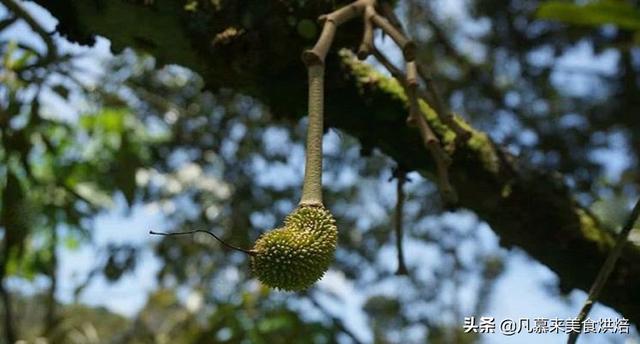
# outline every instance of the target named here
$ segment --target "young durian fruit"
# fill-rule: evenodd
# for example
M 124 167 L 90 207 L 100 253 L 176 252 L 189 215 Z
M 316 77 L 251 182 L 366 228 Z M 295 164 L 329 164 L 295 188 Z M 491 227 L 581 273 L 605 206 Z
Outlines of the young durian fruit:
M 309 66 L 309 121 L 307 132 L 305 172 L 302 196 L 299 206 L 286 217 L 282 227 L 267 232 L 260 236 L 252 249 L 248 250 L 228 244 L 211 232 L 203 230 L 173 233 L 162 233 L 151 231 L 150 234 L 165 235 L 183 235 L 198 232 L 207 233 L 229 248 L 243 252 L 251 256 L 252 271 L 261 282 L 272 288 L 290 291 L 304 290 L 320 279 L 328 269 L 333 259 L 337 243 L 337 228 L 334 218 L 322 203 L 322 187 L 321 183 L 322 169 L 323 102 L 323 85 L 324 65 Z
M 321 278 L 328 269 L 333 259 L 337 243 L 337 229 L 334 218 L 322 203 L 322 187 L 321 183 L 322 169 L 323 102 L 323 84 L 324 66 L 320 65 L 308 66 L 309 78 L 309 121 L 307 131 L 305 172 L 301 201 L 297 209 L 287 216 L 282 227 L 263 234 L 255 244 L 252 257 L 252 269 L 260 281 L 269 287 L 290 291 L 296 291 L 306 289 Z
M 253 249 L 254 253 L 251 258 L 253 271 L 261 282 L 270 287 L 290 291 L 296 291 L 306 289 L 321 278 L 328 269 L 333 260 L 337 242 L 337 229 L 333 215 L 322 206 L 301 205 L 285 218 L 283 227 L 268 232 L 259 237 Z

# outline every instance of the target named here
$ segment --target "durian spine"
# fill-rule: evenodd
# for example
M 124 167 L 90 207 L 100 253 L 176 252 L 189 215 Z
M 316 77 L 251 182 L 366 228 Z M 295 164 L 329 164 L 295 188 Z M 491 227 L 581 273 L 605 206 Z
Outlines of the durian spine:
M 308 66 L 308 76 L 309 82 L 308 97 L 308 121 L 306 151 L 306 158 L 304 180 L 302 195 L 300 205 L 308 205 L 317 206 L 322 205 L 322 147 L 323 125 L 324 81 L 324 65 L 320 63 Z

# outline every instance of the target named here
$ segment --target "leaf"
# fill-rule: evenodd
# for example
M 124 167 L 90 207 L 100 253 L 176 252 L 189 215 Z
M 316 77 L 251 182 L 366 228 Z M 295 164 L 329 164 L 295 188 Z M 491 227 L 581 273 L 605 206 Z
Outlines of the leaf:
M 12 61 L 10 68 L 16 70 L 20 70 L 27 66 L 27 64 L 32 58 L 36 56 L 36 55 L 33 51 L 27 50 L 25 51 L 24 51 L 20 57 Z
M 109 257 L 103 269 L 103 273 L 108 280 L 112 282 L 118 280 L 126 273 L 133 271 L 136 268 L 138 251 L 135 247 L 128 245 L 122 246 L 109 246 Z
M 103 191 L 96 183 L 90 182 L 82 182 L 76 184 L 75 191 L 85 199 L 93 205 L 104 208 L 108 208 L 113 206 L 113 201 L 111 196 Z
M 70 91 L 66 86 L 61 84 L 58 84 L 52 87 L 51 86 L 51 90 L 57 94 L 57 95 L 66 100 L 68 97 L 70 93 Z
M 114 173 L 114 179 L 117 188 L 121 190 L 128 204 L 132 206 L 134 199 L 137 185 L 136 182 L 136 174 L 137 170 L 141 165 L 141 160 L 134 150 L 135 146 L 131 143 L 127 135 L 122 135 L 120 148 L 116 155 L 117 162 Z
M 124 131 L 125 127 L 125 118 L 129 113 L 126 108 L 103 108 L 100 112 L 93 114 L 85 114 L 80 119 L 80 124 L 84 129 L 93 130 L 109 133 L 120 133 Z
M 624 29 L 633 30 L 640 30 L 640 11 L 632 5 L 623 1 L 604 0 L 593 2 L 583 5 L 578 5 L 562 1 L 547 1 L 540 6 L 537 12 L 537 17 L 541 19 L 560 21 L 570 24 L 592 26 L 598 26 L 608 24 L 612 24 Z
M 64 246 L 67 250 L 72 251 L 73 251 L 77 250 L 80 246 L 80 242 L 78 238 L 74 236 L 69 235 L 65 237 L 64 242 Z

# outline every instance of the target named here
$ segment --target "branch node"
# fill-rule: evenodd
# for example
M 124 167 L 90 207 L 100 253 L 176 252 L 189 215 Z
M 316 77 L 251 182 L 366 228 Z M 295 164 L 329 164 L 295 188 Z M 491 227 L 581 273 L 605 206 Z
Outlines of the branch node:
M 371 53 L 374 48 L 373 31 L 373 24 L 371 18 L 375 13 L 373 6 L 366 6 L 363 17 L 364 28 L 362 41 L 360 45 L 357 53 L 357 57 L 361 60 L 365 60 Z
M 378 27 L 380 28 L 393 39 L 395 43 L 399 46 L 403 53 L 404 59 L 407 61 L 414 61 L 416 53 L 416 47 L 414 42 L 410 40 L 401 32 L 391 24 L 388 20 L 376 13 L 371 16 L 372 22 Z

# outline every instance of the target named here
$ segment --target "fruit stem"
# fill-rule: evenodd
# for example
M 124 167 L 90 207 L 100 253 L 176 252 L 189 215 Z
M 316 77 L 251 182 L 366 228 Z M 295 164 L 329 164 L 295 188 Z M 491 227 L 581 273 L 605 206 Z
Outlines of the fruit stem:
M 308 121 L 306 151 L 306 157 L 304 181 L 302 195 L 300 205 L 322 205 L 322 148 L 323 126 L 324 78 L 324 66 L 322 63 L 308 65 L 308 77 L 309 81 L 308 102 Z

